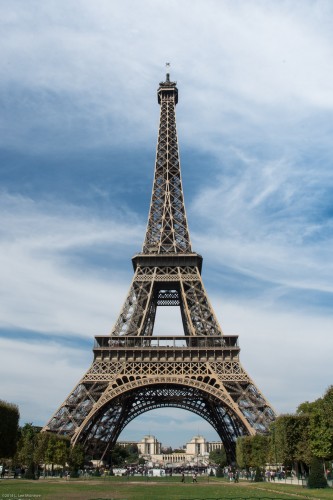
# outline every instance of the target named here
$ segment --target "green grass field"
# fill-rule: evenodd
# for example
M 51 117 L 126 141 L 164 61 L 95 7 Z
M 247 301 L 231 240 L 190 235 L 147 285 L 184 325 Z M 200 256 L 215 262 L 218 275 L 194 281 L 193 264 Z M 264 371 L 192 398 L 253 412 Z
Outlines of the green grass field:
M 15 480 L 1 480 L 0 485 L 0 500 L 15 500 L 19 499 L 30 500 L 98 500 L 102 499 L 137 500 L 159 500 L 163 499 L 178 500 L 198 500 L 235 499 L 239 500 L 250 499 L 267 499 L 271 498 L 285 500 L 309 499 L 316 500 L 333 500 L 333 489 L 329 488 L 322 490 L 311 490 L 297 486 L 291 485 L 267 483 L 245 483 L 231 484 L 225 480 L 200 478 L 197 484 L 192 484 L 189 479 L 187 483 L 181 485 L 179 477 L 165 478 L 152 478 L 148 480 L 143 478 L 112 478 L 101 479 L 77 480 L 73 479 L 69 481 L 62 479 L 41 479 L 37 481 Z

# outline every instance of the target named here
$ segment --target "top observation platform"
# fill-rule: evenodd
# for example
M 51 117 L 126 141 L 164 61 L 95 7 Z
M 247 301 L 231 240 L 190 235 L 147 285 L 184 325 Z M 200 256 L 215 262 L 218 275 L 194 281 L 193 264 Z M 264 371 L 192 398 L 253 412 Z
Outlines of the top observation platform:
M 166 79 L 164 82 L 160 82 L 160 84 L 157 92 L 158 98 L 158 102 L 160 105 L 163 99 L 167 99 L 174 98 L 174 101 L 176 105 L 178 102 L 178 90 L 176 86 L 178 84 L 175 82 L 171 82 L 170 79 L 170 75 L 168 72 L 166 75 Z

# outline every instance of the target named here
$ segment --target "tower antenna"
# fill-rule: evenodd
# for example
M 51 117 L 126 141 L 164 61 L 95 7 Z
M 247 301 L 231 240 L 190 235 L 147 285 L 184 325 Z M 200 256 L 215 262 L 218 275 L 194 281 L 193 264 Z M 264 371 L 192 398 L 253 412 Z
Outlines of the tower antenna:
M 166 76 L 166 81 L 169 82 L 170 80 L 170 75 L 169 70 L 170 66 L 170 62 L 166 62 L 166 67 L 167 71 Z

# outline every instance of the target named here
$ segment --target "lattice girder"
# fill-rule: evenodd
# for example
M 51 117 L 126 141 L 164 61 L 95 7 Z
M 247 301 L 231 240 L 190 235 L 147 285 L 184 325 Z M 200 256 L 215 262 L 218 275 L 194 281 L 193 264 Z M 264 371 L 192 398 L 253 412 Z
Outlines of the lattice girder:
M 161 105 L 160 120 L 153 187 L 152 195 L 145 240 L 143 247 L 143 253 L 147 254 L 158 253 L 191 253 L 191 246 L 185 209 L 180 169 L 179 151 L 176 124 L 175 106 L 177 101 L 176 94 L 171 95 L 161 94 Z
M 222 331 L 204 288 L 199 269 L 195 267 L 188 267 L 184 268 L 178 267 L 171 268 L 167 267 L 142 268 L 138 265 L 127 298 L 119 317 L 112 331 L 112 335 L 150 335 L 153 329 L 159 290 L 172 290 L 179 295 L 179 302 L 183 323 L 184 331 L 194 335 L 222 335 Z
M 96 360 L 78 385 L 50 422 L 49 426 L 51 430 L 72 436 L 73 442 L 87 442 L 88 434 L 92 438 L 92 428 L 96 429 L 97 422 L 103 421 L 103 432 L 110 442 L 114 441 L 128 421 L 128 417 L 123 415 L 123 410 L 116 405 L 109 428 L 103 415 L 106 411 L 110 417 L 111 410 L 105 409 L 123 395 L 137 390 L 162 385 L 166 387 L 173 386 L 188 393 L 189 388 L 200 390 L 208 398 L 215 398 L 219 403 L 218 413 L 228 414 L 229 428 L 218 427 L 218 431 L 227 449 L 234 449 L 235 438 L 239 435 L 268 431 L 268 425 L 275 417 L 269 405 L 256 388 L 236 359 L 227 363 L 191 362 L 148 362 L 144 363 L 128 362 L 124 363 Z M 192 404 L 187 400 L 177 405 L 174 400 L 169 405 L 190 410 Z M 201 412 L 195 411 L 212 424 L 212 418 Z M 132 415 L 133 408 L 127 407 L 128 412 Z M 110 447 L 103 438 L 103 446 Z M 97 436 L 100 441 L 102 429 Z M 120 353 L 122 349 L 117 348 Z
M 153 287 L 153 280 L 137 280 L 136 277 L 140 270 L 138 268 L 133 279 L 129 292 L 124 304 L 121 312 L 112 332 L 112 335 L 141 335 L 144 330 L 144 326 L 148 320 L 148 311 L 151 310 Z
M 89 443 L 93 442 L 95 447 L 94 452 L 104 453 L 106 449 L 110 446 L 110 442 L 114 443 L 122 430 L 129 422 L 142 413 L 160 407 L 175 407 L 192 411 L 208 421 L 223 438 L 230 459 L 234 460 L 234 445 L 236 437 L 251 432 L 245 420 L 240 420 L 235 415 L 235 409 L 231 409 L 222 399 L 220 395 L 210 389 L 208 385 L 197 380 L 190 379 L 184 383 L 184 378 L 157 377 L 148 381 L 143 379 L 125 383 L 119 392 L 119 388 L 110 387 L 98 404 L 94 407 L 93 412 L 83 423 L 80 431 L 76 433 L 74 442 Z M 224 394 L 224 399 L 229 400 L 228 395 Z M 113 419 L 110 413 L 113 409 Z M 124 413 L 124 405 L 127 409 Z

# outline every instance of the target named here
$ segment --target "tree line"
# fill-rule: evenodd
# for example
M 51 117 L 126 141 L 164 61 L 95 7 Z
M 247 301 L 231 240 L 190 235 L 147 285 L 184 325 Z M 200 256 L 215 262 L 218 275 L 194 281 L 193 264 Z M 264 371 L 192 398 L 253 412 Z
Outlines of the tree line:
M 315 485 L 326 485 L 326 479 L 323 474 L 325 467 L 331 467 L 333 458 L 333 386 L 330 386 L 324 396 L 312 402 L 304 402 L 297 409 L 295 414 L 281 415 L 272 423 L 268 434 L 264 435 L 245 436 L 238 438 L 236 448 L 237 466 L 244 469 L 255 468 L 262 468 L 269 464 L 281 465 L 285 468 L 295 470 L 297 474 L 309 475 L 309 485 L 312 480 L 311 472 L 316 476 Z M 16 405 L 0 400 L 0 464 L 6 459 L 11 459 L 12 467 L 19 466 L 25 466 L 25 477 L 35 478 L 40 472 L 39 465 L 49 466 L 52 471 L 55 465 L 63 468 L 68 467 L 72 476 L 76 476 L 78 468 L 83 466 L 85 458 L 83 448 L 79 445 L 71 447 L 69 438 L 49 433 L 40 433 L 41 429 L 30 424 L 19 427 L 19 410 Z M 112 465 L 119 465 L 137 462 L 139 459 L 137 447 L 133 446 L 128 449 L 116 445 L 112 452 Z M 224 449 L 215 451 L 211 455 L 211 460 L 223 467 L 226 461 Z
M 82 467 L 89 457 L 85 456 L 84 450 L 81 445 L 71 446 L 69 437 L 47 432 L 41 432 L 41 428 L 28 423 L 19 428 L 19 410 L 17 405 L 0 400 L 0 465 L 3 464 L 2 472 L 5 470 L 4 464 L 10 460 L 11 469 L 19 471 L 27 479 L 34 479 L 48 470 L 52 475 L 55 471 L 55 467 L 61 471 L 67 470 L 71 477 L 77 477 L 78 469 Z M 134 444 L 124 447 L 117 445 L 113 448 L 111 455 L 112 466 L 121 466 L 142 461 L 139 457 L 138 446 Z
M 40 465 L 49 466 L 52 472 L 55 465 L 59 466 L 63 468 L 68 467 L 68 472 L 73 476 L 77 475 L 78 468 L 82 466 L 84 462 L 84 449 L 79 445 L 71 447 L 69 438 L 50 433 L 40 433 L 41 428 L 28 423 L 19 428 L 19 410 L 17 405 L 0 400 L 0 464 L 3 463 L 2 474 L 4 473 L 6 460 L 10 459 L 11 467 L 14 471 L 19 470 L 24 473 L 24 478 L 34 479 L 38 477 L 41 472 Z
M 297 409 L 295 414 L 280 415 L 271 425 L 269 433 L 265 435 L 245 436 L 238 439 L 236 449 L 237 462 L 239 467 L 247 469 L 251 467 L 256 468 L 265 467 L 266 464 L 279 464 L 296 471 L 296 474 L 309 475 L 309 486 L 312 481 L 312 475 L 316 476 L 315 486 L 320 488 L 319 483 L 323 486 L 326 484 L 325 471 L 330 470 L 333 458 L 333 386 L 330 386 L 324 396 L 312 402 L 304 402 Z

